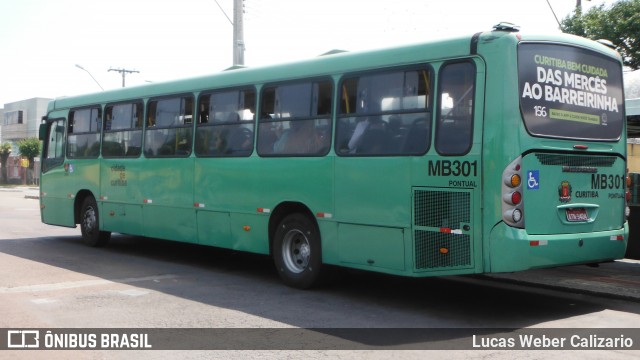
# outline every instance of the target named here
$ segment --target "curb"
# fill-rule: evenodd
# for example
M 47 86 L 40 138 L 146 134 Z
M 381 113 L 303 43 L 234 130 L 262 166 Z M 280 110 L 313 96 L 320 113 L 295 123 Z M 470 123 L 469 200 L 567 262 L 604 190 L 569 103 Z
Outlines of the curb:
M 477 279 L 481 279 L 487 281 L 505 283 L 520 286 L 541 288 L 542 289 L 572 293 L 577 294 L 607 298 L 611 298 L 621 300 L 637 302 L 640 301 L 640 297 L 614 292 L 602 291 L 577 287 L 565 286 L 558 284 L 543 283 L 518 279 L 495 277 L 488 275 L 477 275 Z
M 515 273 L 493 274 L 487 274 L 477 275 L 477 279 L 523 286 L 527 286 L 586 295 L 617 299 L 627 301 L 640 302 L 640 261 L 631 259 L 623 259 L 603 264 L 598 268 L 588 268 L 581 265 L 554 268 L 530 270 Z

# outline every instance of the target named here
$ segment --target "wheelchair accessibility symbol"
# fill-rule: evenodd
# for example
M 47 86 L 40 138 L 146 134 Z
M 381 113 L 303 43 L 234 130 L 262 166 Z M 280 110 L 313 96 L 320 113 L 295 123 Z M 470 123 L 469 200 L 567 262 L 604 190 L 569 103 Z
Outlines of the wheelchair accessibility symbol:
M 527 189 L 531 190 L 535 190 L 539 189 L 539 171 L 537 170 L 527 171 Z

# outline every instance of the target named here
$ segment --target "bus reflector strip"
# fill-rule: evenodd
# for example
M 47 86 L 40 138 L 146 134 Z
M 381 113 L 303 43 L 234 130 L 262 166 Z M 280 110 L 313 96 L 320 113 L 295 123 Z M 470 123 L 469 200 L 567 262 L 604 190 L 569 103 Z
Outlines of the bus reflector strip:
M 443 233 L 460 234 L 462 234 L 462 230 L 460 229 L 442 228 L 440 228 L 440 232 Z
M 152 199 L 144 199 L 143 202 L 145 204 L 151 204 L 153 202 Z
M 271 209 L 267 208 L 257 208 L 257 212 L 260 213 L 270 213 L 271 211 Z
M 622 241 L 624 240 L 624 236 L 622 235 L 613 235 L 615 236 L 611 236 L 610 239 L 612 241 Z
M 205 204 L 203 203 L 194 203 L 194 207 L 201 208 L 205 208 Z
M 333 214 L 331 213 L 318 212 L 317 214 L 316 212 L 316 216 L 320 218 L 332 218 L 333 216 Z
M 536 246 L 544 246 L 548 245 L 548 240 L 534 240 L 529 242 L 531 247 Z

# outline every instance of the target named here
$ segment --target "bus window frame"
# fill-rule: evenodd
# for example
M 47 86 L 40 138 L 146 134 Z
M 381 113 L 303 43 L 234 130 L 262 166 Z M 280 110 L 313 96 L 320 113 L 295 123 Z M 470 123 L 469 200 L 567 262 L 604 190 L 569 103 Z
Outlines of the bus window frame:
M 102 104 L 92 104 L 94 105 L 83 106 L 75 108 L 70 108 L 68 112 L 65 132 L 66 150 L 65 157 L 71 159 L 96 159 L 100 157 L 102 144 L 102 129 L 104 121 L 103 117 L 104 115 L 104 108 Z M 78 156 L 76 155 L 72 156 L 68 153 L 70 150 L 70 145 L 69 137 L 73 136 L 90 135 L 93 134 L 98 134 L 98 139 L 97 141 L 98 147 L 96 155 L 86 156 Z M 99 120 L 96 126 L 96 131 L 82 132 L 69 132 L 69 127 L 72 126 L 72 113 L 75 121 L 75 112 L 85 110 L 90 110 L 90 114 L 93 109 L 99 109 Z
M 436 96 L 437 105 L 435 109 L 435 126 L 433 136 L 434 147 L 438 155 L 443 156 L 464 156 L 468 154 L 473 147 L 474 132 L 477 101 L 478 67 L 472 58 L 467 58 L 465 59 L 461 59 L 446 61 L 442 63 L 438 70 L 438 82 Z M 473 69 L 473 90 L 470 96 L 473 102 L 471 109 L 472 110 L 468 117 L 470 119 L 469 130 L 469 134 L 467 140 L 467 147 L 461 152 L 450 152 L 440 151 L 442 150 L 439 145 L 439 134 L 442 124 L 442 110 L 443 70 L 448 66 L 457 64 L 470 64 Z
M 143 99 L 136 99 L 128 101 L 122 101 L 104 104 L 104 109 L 103 111 L 104 115 L 101 140 L 102 140 L 101 157 L 108 159 L 113 159 L 117 158 L 130 159 L 138 158 L 142 155 L 144 148 L 144 127 L 146 116 L 146 107 Z M 106 130 L 107 123 L 106 118 L 107 108 L 111 106 L 126 105 L 132 105 L 138 103 L 141 107 L 141 114 L 142 118 L 138 120 L 141 122 L 140 128 L 132 128 L 112 130 Z M 105 136 L 106 134 L 123 132 L 132 132 L 134 131 L 140 131 L 140 152 L 136 155 L 131 156 L 123 155 L 104 155 Z
M 337 102 L 335 105 L 335 140 L 333 145 L 335 153 L 341 157 L 418 157 L 426 155 L 433 145 L 432 139 L 434 132 L 434 127 L 433 122 L 435 111 L 436 100 L 434 95 L 435 91 L 437 73 L 435 68 L 432 63 L 425 62 L 408 65 L 404 65 L 359 71 L 346 73 L 341 76 L 338 82 L 337 93 Z M 382 111 L 358 114 L 357 112 L 343 114 L 341 111 L 342 99 L 342 89 L 345 82 L 351 79 L 360 78 L 364 76 L 381 75 L 393 73 L 406 73 L 413 71 L 427 71 L 430 80 L 426 84 L 429 90 L 425 102 L 425 107 L 422 112 L 418 109 Z M 376 153 L 352 153 L 348 150 L 338 148 L 340 145 L 338 140 L 339 134 L 340 121 L 344 118 L 354 117 L 359 118 L 390 116 L 398 115 L 403 116 L 412 114 L 417 116 L 424 115 L 413 120 L 413 124 L 424 118 L 428 129 L 428 133 L 426 139 L 426 145 L 424 151 L 413 153 L 409 153 L 401 151 L 396 152 Z
M 254 153 L 256 138 L 256 126 L 259 92 L 256 86 L 250 85 L 248 86 L 240 86 L 207 90 L 203 91 L 198 94 L 196 108 L 197 112 L 196 116 L 193 145 L 193 152 L 197 158 L 238 158 L 249 157 Z M 203 97 L 210 97 L 217 93 L 244 92 L 245 96 L 248 91 L 253 92 L 254 98 L 253 111 L 253 119 L 249 121 L 240 119 L 240 122 L 226 121 L 218 121 L 214 122 L 210 119 L 206 122 L 201 121 L 200 107 L 203 102 Z M 202 130 L 198 129 L 210 129 L 215 127 L 224 128 L 229 128 L 246 129 L 252 131 L 251 137 L 252 141 L 250 148 L 245 151 L 235 152 L 230 152 L 212 153 L 208 154 L 199 152 L 198 147 L 199 135 Z M 251 125 L 252 129 L 245 128 L 244 125 Z M 207 115 L 209 110 L 207 109 Z
M 194 138 L 195 126 L 194 122 L 197 120 L 196 107 L 197 98 L 193 92 L 186 92 L 184 93 L 179 93 L 147 98 L 143 109 L 143 130 L 142 153 L 144 157 L 149 159 L 178 158 L 189 158 L 194 152 L 193 146 Z M 192 97 L 192 114 L 191 123 L 187 124 L 186 122 L 180 126 L 164 126 L 150 125 L 149 120 L 151 103 L 164 100 L 181 99 L 187 98 Z M 186 154 L 177 154 L 177 149 L 174 153 L 165 155 L 150 155 L 146 149 L 148 140 L 147 136 L 150 131 L 153 132 L 159 130 L 172 130 L 175 129 L 190 129 L 191 133 L 189 137 L 186 137 L 190 143 L 189 142 L 188 153 Z M 186 106 L 185 108 L 185 117 L 186 115 Z
M 258 110 L 256 118 L 257 128 L 256 140 L 254 145 L 258 156 L 266 158 L 306 157 L 313 157 L 318 158 L 327 156 L 331 150 L 334 131 L 335 107 L 335 97 L 336 83 L 331 76 L 313 76 L 315 77 L 299 78 L 290 80 L 264 83 L 260 88 L 258 100 Z M 266 91 L 270 89 L 275 89 L 282 86 L 308 84 L 312 85 L 326 83 L 331 85 L 329 113 L 321 116 L 320 115 L 302 116 L 283 118 L 268 118 L 264 112 L 263 99 Z M 317 152 L 294 153 L 290 152 L 277 153 L 274 151 L 270 152 L 266 152 L 261 149 L 261 133 L 264 137 L 263 130 L 261 125 L 271 124 L 288 121 L 315 121 L 318 120 L 327 120 L 329 123 L 327 128 L 328 132 L 325 136 L 328 140 L 327 146 L 321 148 L 321 151 Z M 277 142 L 277 138 L 273 143 Z

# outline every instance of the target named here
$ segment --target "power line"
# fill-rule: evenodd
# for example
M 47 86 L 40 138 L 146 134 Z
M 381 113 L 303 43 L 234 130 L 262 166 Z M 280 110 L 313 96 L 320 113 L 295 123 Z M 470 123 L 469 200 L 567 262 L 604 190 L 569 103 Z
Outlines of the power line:
M 552 12 L 555 19 L 558 24 L 558 28 L 561 29 L 561 24 L 554 10 L 549 1 L 550 0 L 546 0 L 547 3 L 551 11 Z
M 218 6 L 224 15 L 233 27 L 234 23 L 233 22 L 226 13 L 225 11 L 218 2 L 219 1 L 215 0 L 214 1 Z

